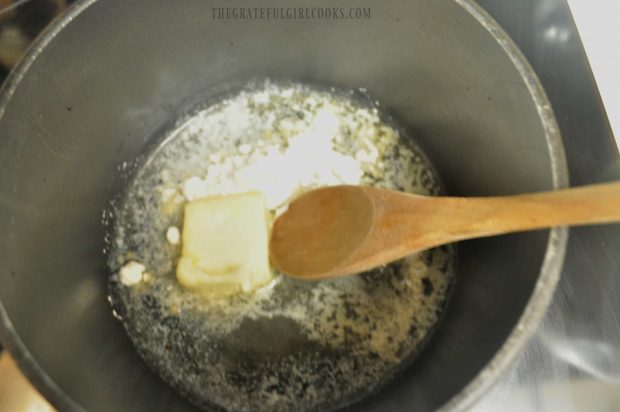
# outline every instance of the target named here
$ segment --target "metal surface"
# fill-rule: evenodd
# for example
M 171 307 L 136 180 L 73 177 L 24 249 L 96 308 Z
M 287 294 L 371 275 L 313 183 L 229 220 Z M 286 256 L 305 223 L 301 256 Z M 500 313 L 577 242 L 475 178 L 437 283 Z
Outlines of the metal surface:
M 620 409 L 620 227 L 616 225 L 571 229 L 562 276 L 552 303 L 537 333 L 513 368 L 485 398 L 473 409 L 477 411 L 610 411 Z M 564 0 L 529 0 L 513 1 L 479 0 L 480 4 L 491 13 L 519 46 L 540 78 L 555 112 L 562 133 L 572 186 L 620 179 L 620 165 L 617 149 L 569 10 Z
M 536 339 L 531 343 L 521 361 L 475 409 L 484 410 L 505 410 L 511 406 L 518 410 L 569 410 L 580 405 L 575 399 L 575 381 L 581 382 L 585 376 L 592 382 L 618 382 L 618 345 L 617 296 L 609 296 L 618 291 L 617 281 L 612 276 L 618 273 L 617 259 L 612 252 L 620 243 L 616 227 L 575 230 L 569 245 L 568 266 L 565 270 L 560 291 Z M 573 183 L 585 183 L 618 178 L 617 153 L 608 139 L 608 132 L 591 79 L 563 1 L 528 1 L 516 2 L 501 0 L 482 3 L 512 35 L 539 73 L 559 119 L 567 149 Z M 584 386 L 591 393 L 592 387 L 597 394 L 599 411 L 611 409 L 611 397 L 605 398 L 607 385 Z M 479 189 L 455 182 L 460 171 L 445 176 L 453 191 L 472 193 Z M 140 390 L 152 383 L 155 387 L 160 388 L 156 381 L 147 378 Z M 482 190 L 514 190 L 507 187 L 498 188 L 493 185 Z M 164 397 L 170 402 L 175 397 L 164 390 Z M 568 24 L 569 37 L 565 38 L 560 29 L 566 29 Z M 540 150 L 537 146 L 522 152 Z M 433 150 L 431 142 L 426 145 L 429 151 Z M 49 385 L 44 385 L 48 392 L 53 389 Z M 56 403 L 63 401 L 55 395 Z M 574 343 L 571 337 L 581 338 Z M 585 139 L 583 134 L 594 135 Z M 554 396 L 546 396 L 550 390 Z M 470 369 L 466 374 L 476 373 Z M 407 23 L 401 15 L 400 20 Z

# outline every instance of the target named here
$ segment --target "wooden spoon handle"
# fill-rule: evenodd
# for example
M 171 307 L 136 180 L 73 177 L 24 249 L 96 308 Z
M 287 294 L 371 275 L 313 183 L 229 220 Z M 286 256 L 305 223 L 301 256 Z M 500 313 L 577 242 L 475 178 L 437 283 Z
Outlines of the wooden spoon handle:
M 609 183 L 542 193 L 500 197 L 476 198 L 441 198 L 429 206 L 437 208 L 435 216 L 444 220 L 444 227 L 452 227 L 456 230 L 449 234 L 462 239 L 519 231 L 544 228 L 554 226 L 605 223 L 620 221 L 620 183 Z
M 604 223 L 620 220 L 620 183 L 608 183 L 563 190 L 538 194 L 523 195 L 505 198 L 506 207 L 514 207 L 513 211 L 524 218 L 520 223 L 530 228 L 565 225 Z M 541 213 L 536 217 L 534 213 Z
M 303 195 L 290 205 L 288 211 L 275 222 L 271 242 L 272 261 L 284 272 L 307 279 L 327 278 L 360 272 L 395 260 L 421 250 L 460 240 L 556 226 L 616 222 L 620 222 L 620 182 L 549 192 L 514 196 L 465 198 L 459 197 L 436 197 L 418 196 L 380 188 L 357 186 L 343 186 L 319 189 Z

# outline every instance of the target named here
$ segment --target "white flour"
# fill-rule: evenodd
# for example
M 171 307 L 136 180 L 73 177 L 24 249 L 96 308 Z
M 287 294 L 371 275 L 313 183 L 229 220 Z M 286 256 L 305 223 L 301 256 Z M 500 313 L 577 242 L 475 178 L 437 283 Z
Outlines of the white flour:
M 183 185 L 183 194 L 188 201 L 211 195 L 218 195 L 240 193 L 250 191 L 258 191 L 264 193 L 269 208 L 274 210 L 284 206 L 298 193 L 309 188 L 346 183 L 351 184 L 359 184 L 364 173 L 354 157 L 344 155 L 334 149 L 334 142 L 341 120 L 336 109 L 323 108 L 314 114 L 309 128 L 305 122 L 283 121 L 281 125 L 291 137 L 287 141 L 288 147 L 282 149 L 279 142 L 271 145 L 243 143 L 234 154 L 224 153 L 216 153 L 209 156 L 210 165 L 205 176 L 188 178 Z M 206 116 L 201 128 L 208 128 L 210 119 Z M 371 153 L 363 153 L 368 159 L 372 159 Z M 231 111 L 238 109 L 232 106 Z

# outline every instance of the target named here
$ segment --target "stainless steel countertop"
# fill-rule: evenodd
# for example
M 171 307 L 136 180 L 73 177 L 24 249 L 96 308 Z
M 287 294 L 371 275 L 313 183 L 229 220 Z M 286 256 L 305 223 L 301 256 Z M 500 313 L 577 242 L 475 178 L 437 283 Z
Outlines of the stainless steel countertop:
M 562 278 L 552 303 L 535 337 L 526 348 L 519 360 L 487 396 L 474 407 L 474 411 L 620 411 L 620 225 L 571 229 Z M 617 148 L 575 25 L 565 0 L 479 0 L 480 5 L 493 15 L 519 46 L 539 76 L 554 109 L 563 136 L 572 186 L 620 179 L 620 165 Z

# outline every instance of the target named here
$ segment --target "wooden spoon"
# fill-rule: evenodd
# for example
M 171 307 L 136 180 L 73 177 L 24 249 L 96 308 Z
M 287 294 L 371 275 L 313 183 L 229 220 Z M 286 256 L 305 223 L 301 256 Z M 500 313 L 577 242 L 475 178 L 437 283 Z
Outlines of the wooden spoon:
M 290 276 L 306 279 L 331 278 L 365 271 L 425 249 L 460 240 L 556 226 L 616 222 L 620 221 L 620 183 L 610 183 L 557 191 L 504 197 L 428 197 L 375 188 L 358 186 L 334 186 L 311 191 L 294 200 L 274 224 L 270 242 L 271 262 L 279 269 Z

